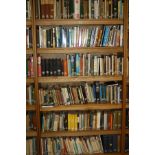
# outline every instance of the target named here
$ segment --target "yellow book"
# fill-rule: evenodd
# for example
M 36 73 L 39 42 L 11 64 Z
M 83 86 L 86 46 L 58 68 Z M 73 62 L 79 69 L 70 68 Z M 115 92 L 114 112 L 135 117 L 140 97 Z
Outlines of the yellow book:
M 77 128 L 78 118 L 77 114 L 74 114 L 74 130 L 77 131 Z

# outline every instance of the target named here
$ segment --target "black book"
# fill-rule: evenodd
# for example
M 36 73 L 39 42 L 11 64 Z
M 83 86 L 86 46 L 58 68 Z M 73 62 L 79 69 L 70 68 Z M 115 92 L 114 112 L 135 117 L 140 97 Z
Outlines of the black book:
M 50 36 L 51 40 L 50 43 L 51 43 L 50 47 L 53 47 L 53 27 L 52 29 L 51 27 L 50 32 L 51 38 Z
M 49 63 L 48 59 L 45 59 L 45 75 L 48 76 L 49 76 Z
M 53 59 L 53 70 L 54 76 L 57 76 L 57 59 L 55 59 L 57 58 Z
M 61 76 L 61 59 L 56 59 L 57 72 L 56 70 L 57 74 L 56 72 L 57 76 Z
M 117 135 L 113 135 L 113 152 L 117 152 L 117 140 L 118 142 L 117 138 L 118 136 Z
M 126 113 L 126 128 L 129 128 L 129 110 L 127 108 Z
M 101 137 L 103 149 L 105 154 L 106 153 L 108 152 L 108 135 L 102 135 Z
M 47 48 L 50 48 L 51 46 L 51 31 L 52 30 L 48 29 L 47 28 L 46 33 L 47 44 Z
M 113 135 L 109 135 L 108 138 L 108 152 L 113 152 Z
M 39 48 L 40 47 L 39 42 L 39 29 L 37 27 L 36 32 L 36 40 L 37 48 Z
M 45 59 L 41 59 L 41 64 L 42 72 L 42 76 L 45 76 Z
M 49 75 L 52 76 L 53 76 L 54 72 L 53 74 L 53 59 L 49 59 Z
M 60 64 L 61 76 L 65 75 L 64 74 L 63 63 L 63 59 L 60 59 Z
M 113 0 L 113 6 L 112 10 L 113 18 L 118 18 L 118 0 Z
M 29 47 L 32 48 L 32 30 L 33 29 L 29 28 Z
M 87 98 L 84 86 L 82 85 L 81 84 L 82 91 L 84 98 L 84 103 L 85 103 L 89 102 L 87 100 Z

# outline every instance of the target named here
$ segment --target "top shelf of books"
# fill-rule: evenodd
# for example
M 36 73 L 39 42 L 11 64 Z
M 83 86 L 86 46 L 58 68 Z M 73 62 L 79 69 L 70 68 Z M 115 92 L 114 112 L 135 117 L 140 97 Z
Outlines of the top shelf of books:
M 108 25 L 115 24 L 115 25 L 119 24 L 123 24 L 123 20 L 121 19 L 76 19 L 78 20 L 72 19 L 37 19 L 35 23 L 37 25 L 47 25 L 45 26 L 52 25 Z

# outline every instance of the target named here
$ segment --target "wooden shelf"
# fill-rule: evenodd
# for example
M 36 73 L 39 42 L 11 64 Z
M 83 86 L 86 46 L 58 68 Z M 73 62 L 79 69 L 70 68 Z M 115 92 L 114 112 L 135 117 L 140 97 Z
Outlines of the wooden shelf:
M 26 83 L 33 83 L 34 82 L 34 78 L 26 78 Z
M 107 54 L 105 53 L 110 54 L 110 53 L 112 54 L 120 52 L 123 53 L 123 47 L 81 47 L 77 48 L 78 47 L 74 48 L 39 48 L 37 49 L 37 53 L 42 54 L 59 54 L 64 53 L 62 54 L 75 53 L 103 53 Z
M 32 26 L 32 20 L 31 19 L 27 19 L 26 22 L 26 26 Z
M 26 54 L 33 54 L 33 49 L 31 48 L 27 48 L 26 50 Z
M 37 131 L 27 131 L 26 134 L 27 137 L 32 137 L 37 136 Z
M 36 20 L 35 24 L 38 25 L 53 25 L 51 26 L 56 25 L 102 25 L 100 24 L 106 25 L 115 24 L 115 25 L 119 24 L 123 24 L 123 19 L 81 19 L 77 20 L 73 19 L 57 19 L 53 20 L 49 19 L 36 19 Z
M 121 134 L 121 130 L 85 130 L 83 131 L 54 131 L 41 133 L 41 137 L 59 137 L 74 136 L 87 136 L 98 135 L 117 134 Z
M 105 104 L 107 103 L 103 104 L 97 104 L 99 103 L 95 104 L 96 103 L 92 104 L 88 104 L 74 105 L 65 105 L 67 106 L 63 105 L 52 107 L 41 107 L 40 110 L 42 112 L 58 111 L 66 111 L 77 110 L 75 111 L 79 110 L 77 111 L 93 110 L 103 110 L 116 109 L 120 109 L 122 108 L 122 104 Z
M 26 104 L 26 110 L 28 111 L 32 111 L 36 110 L 36 105 L 34 105 Z
M 78 82 L 88 82 L 101 81 L 105 82 L 112 81 L 120 81 L 122 80 L 122 76 L 78 76 L 74 77 L 62 76 L 58 76 L 56 77 L 53 76 L 49 77 L 38 77 L 38 82 L 43 83 L 63 83 Z
M 95 153 L 92 155 L 123 155 L 120 153 Z M 89 154 L 82 154 L 85 155 L 91 155 Z M 126 154 L 125 153 L 125 155 L 126 155 Z

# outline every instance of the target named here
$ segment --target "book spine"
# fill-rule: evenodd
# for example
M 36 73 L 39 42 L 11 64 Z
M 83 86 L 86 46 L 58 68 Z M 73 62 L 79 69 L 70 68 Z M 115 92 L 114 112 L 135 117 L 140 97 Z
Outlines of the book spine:
M 37 59 L 38 67 L 38 75 L 40 78 L 42 74 L 41 65 L 41 56 L 39 54 Z

